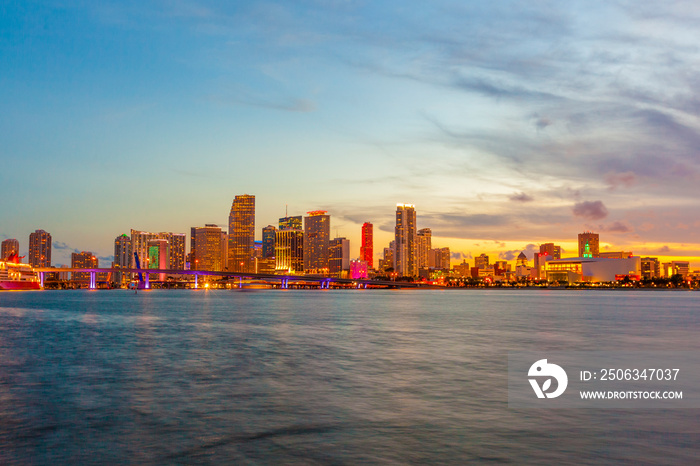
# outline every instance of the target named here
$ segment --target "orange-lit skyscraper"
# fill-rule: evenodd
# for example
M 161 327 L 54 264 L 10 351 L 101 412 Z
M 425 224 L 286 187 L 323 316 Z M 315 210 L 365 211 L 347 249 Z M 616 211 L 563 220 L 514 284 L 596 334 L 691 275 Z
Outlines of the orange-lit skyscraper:
M 99 263 L 98 258 L 88 251 L 83 251 L 83 252 L 71 254 L 71 268 L 99 268 Z M 73 272 L 71 276 L 71 280 L 77 282 L 88 282 L 90 279 L 90 272 Z
M 224 266 L 223 262 L 222 231 L 217 225 L 208 224 L 203 227 L 196 227 L 192 228 L 192 232 L 194 239 L 193 243 L 195 247 L 191 260 L 191 270 L 223 271 Z
M 114 268 L 129 268 L 131 261 L 131 239 L 129 235 L 123 234 L 115 238 L 114 247 Z M 121 272 L 116 272 L 114 275 L 114 281 L 120 286 L 124 285 L 125 278 L 128 278 L 128 275 Z
M 19 243 L 17 239 L 7 239 L 2 241 L 0 257 L 1 260 L 6 260 L 10 255 L 15 254 L 19 254 Z
M 373 268 L 373 227 L 372 223 L 367 222 L 362 225 L 362 233 L 360 253 L 360 259 L 367 262 L 370 269 Z
M 552 259 L 561 259 L 561 247 L 552 243 L 544 243 L 540 245 L 540 253 L 543 253 L 552 257 Z
M 394 260 L 396 273 L 400 276 L 414 277 L 418 275 L 417 260 L 416 254 L 417 250 L 416 214 L 414 205 L 406 204 L 397 204 L 395 234 L 395 251 Z
M 234 272 L 255 272 L 255 195 L 244 194 L 235 196 L 232 205 L 229 218 L 229 223 L 228 240 L 229 244 L 228 253 L 228 270 Z
M 306 212 L 310 215 L 304 218 L 304 268 L 306 271 L 321 272 L 328 271 L 329 267 L 330 224 L 330 217 L 327 213 L 327 211 L 318 211 Z
M 599 234 L 591 232 L 585 232 L 578 235 L 578 257 L 599 257 Z
M 29 264 L 33 267 L 51 267 L 51 259 L 52 239 L 50 234 L 43 230 L 36 230 L 35 232 L 30 234 L 29 241 Z

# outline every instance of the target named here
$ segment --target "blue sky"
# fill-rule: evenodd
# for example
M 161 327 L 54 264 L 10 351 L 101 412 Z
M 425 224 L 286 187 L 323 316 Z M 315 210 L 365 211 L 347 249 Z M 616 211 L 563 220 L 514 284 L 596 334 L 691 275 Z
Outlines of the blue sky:
M 325 208 L 332 216 L 332 232 L 349 237 L 357 256 L 361 223 L 375 223 L 376 251 L 389 244 L 396 202 L 416 204 L 419 226 L 433 228 L 434 246 L 450 246 L 456 259 L 486 253 L 506 259 L 541 242 L 555 241 L 571 252 L 577 232 L 596 230 L 607 249 L 696 260 L 700 253 L 700 120 L 700 38 L 697 30 L 700 6 L 694 2 L 447 2 L 311 1 L 289 2 L 181 2 L 14 2 L 0 6 L 0 142 L 4 202 L 0 206 L 0 237 L 17 237 L 24 252 L 30 231 L 41 228 L 51 232 L 56 243 L 54 263 L 67 263 L 70 250 L 89 250 L 106 259 L 113 253 L 112 239 L 130 229 L 183 232 L 205 223 L 225 224 L 233 196 L 244 193 L 256 194 L 258 230 L 285 214 Z

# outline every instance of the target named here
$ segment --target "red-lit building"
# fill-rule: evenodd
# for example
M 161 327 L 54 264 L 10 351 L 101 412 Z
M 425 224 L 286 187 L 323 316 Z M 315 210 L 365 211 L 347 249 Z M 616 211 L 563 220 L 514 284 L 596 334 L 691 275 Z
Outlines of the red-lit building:
M 372 269 L 373 267 L 373 226 L 370 222 L 365 222 L 362 227 L 362 235 L 360 253 L 360 259 L 366 262 L 369 268 Z

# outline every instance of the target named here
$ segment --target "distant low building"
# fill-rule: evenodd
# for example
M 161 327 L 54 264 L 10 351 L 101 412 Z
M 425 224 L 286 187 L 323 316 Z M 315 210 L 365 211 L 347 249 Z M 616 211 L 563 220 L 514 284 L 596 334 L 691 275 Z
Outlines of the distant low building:
M 569 283 L 582 282 L 611 282 L 620 277 L 627 276 L 634 279 L 641 279 L 641 258 L 636 256 L 624 259 L 616 259 L 588 257 L 580 257 L 546 261 L 546 277 L 548 281 L 564 281 Z

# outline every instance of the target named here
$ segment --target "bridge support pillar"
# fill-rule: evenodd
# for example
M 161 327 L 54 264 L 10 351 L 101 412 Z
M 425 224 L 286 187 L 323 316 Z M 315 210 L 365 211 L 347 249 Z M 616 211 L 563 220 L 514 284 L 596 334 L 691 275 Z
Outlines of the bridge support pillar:
M 43 272 L 39 272 L 40 284 L 41 288 L 44 288 L 45 273 Z
M 198 289 L 198 274 L 194 274 L 195 281 L 194 286 L 195 289 Z
M 96 289 L 96 272 L 92 271 L 90 273 L 90 278 L 89 289 L 92 290 Z
M 148 273 L 145 274 L 144 283 L 144 288 L 146 289 L 150 289 L 150 274 Z

